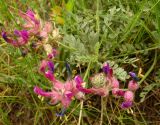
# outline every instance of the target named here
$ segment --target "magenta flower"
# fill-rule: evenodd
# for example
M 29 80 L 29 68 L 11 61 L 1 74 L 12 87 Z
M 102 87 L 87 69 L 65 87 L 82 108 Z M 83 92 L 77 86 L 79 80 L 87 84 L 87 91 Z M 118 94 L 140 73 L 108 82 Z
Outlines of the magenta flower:
M 16 30 L 15 29 L 14 34 L 16 38 L 15 40 L 14 40 L 8 36 L 7 37 L 7 33 L 6 32 L 2 32 L 2 36 L 5 41 L 16 47 L 22 46 L 28 43 L 29 36 L 27 31 L 25 30 Z
M 25 13 L 21 12 L 19 13 L 20 15 L 26 22 L 23 26 L 23 27 L 28 29 L 29 36 L 30 35 L 35 35 L 39 33 L 40 31 L 40 21 L 36 18 L 35 13 L 31 10 L 27 10 L 27 12 Z
M 129 74 L 132 78 L 134 80 L 129 81 L 128 85 L 128 89 L 132 91 L 136 91 L 139 87 L 138 83 L 136 82 L 139 80 L 135 73 L 133 72 L 129 72 Z
M 113 88 L 112 91 L 112 93 L 115 97 L 124 96 L 125 92 L 125 91 L 118 88 Z

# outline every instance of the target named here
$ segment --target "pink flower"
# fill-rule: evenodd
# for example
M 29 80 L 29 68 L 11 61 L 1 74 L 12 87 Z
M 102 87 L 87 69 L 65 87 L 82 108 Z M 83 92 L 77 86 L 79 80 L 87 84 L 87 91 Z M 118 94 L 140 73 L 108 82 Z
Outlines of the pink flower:
M 132 91 L 136 91 L 139 87 L 138 83 L 134 80 L 131 80 L 130 82 L 129 80 L 128 89 Z
M 14 41 L 13 39 L 8 37 L 6 32 L 2 32 L 2 36 L 5 41 L 16 47 L 19 47 L 24 45 L 28 43 L 29 36 L 27 31 L 25 30 L 16 30 L 15 29 L 14 34 L 16 38 Z
M 118 88 L 113 88 L 112 91 L 112 93 L 115 97 L 124 96 L 125 93 L 126 92 Z
M 53 48 L 51 53 L 50 53 L 46 56 L 50 59 L 54 58 L 57 54 L 58 53 L 56 49 Z
M 23 27 L 28 29 L 29 36 L 30 35 L 35 35 L 39 33 L 40 31 L 40 21 L 36 18 L 35 14 L 32 10 L 28 10 L 26 11 L 28 12 L 24 13 L 20 11 L 19 15 L 20 13 L 20 15 L 26 22 L 23 26 Z
M 45 24 L 41 32 L 40 31 L 40 36 L 44 38 L 47 38 L 49 33 L 52 31 L 52 24 L 49 22 L 45 22 Z
M 134 97 L 134 93 L 131 91 L 126 91 L 124 94 L 124 99 L 127 103 L 129 101 L 133 101 Z
M 41 73 L 42 71 L 43 75 L 51 81 L 54 81 L 55 79 L 54 74 L 53 76 L 54 70 L 54 66 L 53 62 L 45 60 L 42 60 L 41 64 L 40 65 L 40 69 L 39 69 Z
M 54 64 L 50 61 L 44 60 L 41 62 L 40 69 L 40 70 L 45 76 L 47 78 L 52 82 L 53 86 L 51 91 L 50 92 L 46 92 L 44 91 L 40 88 L 36 86 L 34 89 L 34 92 L 39 95 L 51 98 L 51 103 L 53 104 L 57 104 L 55 103 L 61 102 L 64 107 L 67 108 L 70 104 L 72 100 L 73 97 L 76 97 L 78 99 L 82 99 L 84 95 L 78 90 L 76 86 L 76 82 L 73 80 L 68 80 L 64 83 L 63 83 L 55 78 L 54 73 L 53 75 L 54 71 Z
M 81 94 L 81 92 L 76 88 L 75 81 L 73 80 L 67 81 L 64 83 L 61 82 L 57 80 L 54 80 L 52 89 L 50 92 L 46 92 L 44 91 L 40 88 L 36 86 L 34 89 L 34 92 L 39 95 L 51 98 L 51 103 L 53 104 L 57 104 L 55 103 L 61 102 L 64 108 L 67 108 L 70 104 L 72 100 L 73 97 L 76 97 L 77 99 L 81 99 L 83 98 L 83 94 Z

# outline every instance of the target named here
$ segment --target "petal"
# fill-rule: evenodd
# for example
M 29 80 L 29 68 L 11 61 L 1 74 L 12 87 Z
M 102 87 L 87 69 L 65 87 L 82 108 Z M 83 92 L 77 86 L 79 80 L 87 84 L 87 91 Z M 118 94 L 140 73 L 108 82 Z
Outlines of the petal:
M 64 90 L 64 84 L 58 80 L 54 79 L 52 82 L 55 90 L 60 91 L 60 90 Z
M 129 72 L 129 75 L 134 79 L 132 80 L 139 81 L 139 79 L 135 73 L 133 72 Z
M 83 88 L 82 85 L 83 81 L 81 77 L 78 75 L 74 78 L 74 79 L 76 83 L 76 88 L 80 91 L 85 93 L 89 93 L 87 94 L 91 93 L 95 92 L 93 93 L 99 92 L 97 91 L 98 89 L 97 90 L 93 88 L 89 89 Z
M 112 81 L 111 85 L 112 83 L 112 88 L 119 88 L 119 81 L 114 77 L 112 77 L 111 81 Z
M 34 19 L 35 18 L 35 14 L 32 10 L 28 9 L 26 13 L 26 14 L 30 19 Z
M 52 92 L 46 92 L 42 90 L 42 89 L 37 86 L 34 87 L 34 92 L 39 95 L 47 97 L 51 97 L 53 95 Z
M 105 88 L 92 88 L 90 89 L 92 93 L 98 95 L 103 96 L 107 96 L 109 94 L 109 90 L 108 90 Z
M 118 96 L 124 96 L 125 91 L 122 90 L 118 88 L 113 88 L 112 90 L 112 94 L 117 97 Z
M 51 81 L 55 81 L 55 78 L 52 72 L 53 71 L 48 70 L 50 71 L 45 72 L 45 77 L 49 79 Z
M 75 79 L 76 84 L 80 85 L 84 82 L 83 81 L 80 75 L 76 75 L 78 76 L 75 76 L 74 81 Z
M 52 24 L 50 22 L 46 22 L 44 26 L 44 27 L 40 33 L 40 36 L 46 38 L 48 35 L 52 30 Z
M 125 109 L 130 108 L 133 104 L 133 102 L 131 101 L 125 101 L 127 102 L 123 102 L 121 105 L 121 108 Z
M 103 65 L 103 69 L 102 67 L 104 73 L 108 75 L 110 78 L 113 74 L 113 71 L 111 67 L 110 69 L 109 63 L 104 63 Z
M 54 71 L 54 66 L 53 62 L 49 61 L 48 60 L 48 65 L 49 69 L 53 74 Z
M 47 61 L 46 60 L 42 60 L 41 64 L 40 65 L 40 71 L 44 73 L 45 71 L 45 69 L 47 65 Z
M 71 98 L 67 98 L 69 97 L 65 95 L 62 99 L 61 101 L 63 106 L 66 108 L 69 107 L 69 106 L 71 102 Z

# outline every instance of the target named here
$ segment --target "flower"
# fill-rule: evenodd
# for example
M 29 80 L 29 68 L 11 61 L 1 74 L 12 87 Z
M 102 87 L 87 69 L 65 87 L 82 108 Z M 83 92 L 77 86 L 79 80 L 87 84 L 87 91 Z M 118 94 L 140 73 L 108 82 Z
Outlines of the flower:
M 75 85 L 75 81 L 73 80 L 67 81 L 64 83 L 61 82 L 57 80 L 54 80 L 52 89 L 50 92 L 46 92 L 44 91 L 40 88 L 36 86 L 34 88 L 34 92 L 37 94 L 42 96 L 51 98 L 51 104 L 58 104 L 56 103 L 61 102 L 64 108 L 67 108 L 70 104 L 72 100 L 73 97 L 76 97 L 77 99 L 81 99 L 83 98 L 83 94 L 81 94 L 81 92 L 77 89 Z
M 124 96 L 125 93 L 126 92 L 118 88 L 113 88 L 112 91 L 112 93 L 115 97 Z
M 138 83 L 136 82 L 138 81 L 132 80 L 130 81 L 129 81 L 128 85 L 128 89 L 132 91 L 136 91 L 139 87 Z
M 133 104 L 133 102 L 131 101 L 126 101 L 121 104 L 121 108 L 124 109 L 130 108 Z
M 44 26 L 41 32 L 40 33 L 40 37 L 47 38 L 48 34 L 52 31 L 52 24 L 49 22 L 45 22 Z
M 128 89 L 132 91 L 136 91 L 139 87 L 138 83 L 136 82 L 140 80 L 139 79 L 134 72 L 129 72 L 129 74 L 132 78 L 134 80 L 129 81 L 128 85 Z
M 2 36 L 5 41 L 16 47 L 22 46 L 28 43 L 29 36 L 27 31 L 25 30 L 16 30 L 15 29 L 14 34 L 16 37 L 16 39 L 14 40 L 8 37 L 6 32 L 2 32 Z
M 64 108 L 67 108 L 70 104 L 72 100 L 73 97 L 76 97 L 78 99 L 83 99 L 84 95 L 77 89 L 75 80 L 68 80 L 65 82 L 64 83 L 56 79 L 53 73 L 54 73 L 54 64 L 50 61 L 44 60 L 41 62 L 40 69 L 40 70 L 45 76 L 47 78 L 51 81 L 53 86 L 51 91 L 50 92 L 46 92 L 42 90 L 42 89 L 37 86 L 34 87 L 34 92 L 39 95 L 51 98 L 51 104 L 58 104 L 56 103 L 61 102 Z
M 133 92 L 128 90 L 128 92 L 127 90 L 124 94 L 124 99 L 126 102 L 133 101 L 134 97 L 134 93 Z
M 28 29 L 29 36 L 30 35 L 35 35 L 39 33 L 40 31 L 40 21 L 36 18 L 35 14 L 32 10 L 28 9 L 26 13 L 24 13 L 20 11 L 19 15 L 27 22 L 23 25 L 23 27 Z

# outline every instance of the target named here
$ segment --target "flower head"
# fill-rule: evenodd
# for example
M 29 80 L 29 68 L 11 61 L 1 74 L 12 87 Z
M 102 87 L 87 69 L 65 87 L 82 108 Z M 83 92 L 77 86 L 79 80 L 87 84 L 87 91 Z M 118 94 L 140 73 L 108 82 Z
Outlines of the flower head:
M 34 89 L 34 92 L 39 95 L 51 98 L 51 103 L 53 104 L 57 104 L 55 103 L 61 102 L 64 108 L 67 108 L 69 106 L 71 102 L 73 97 L 75 97 L 79 99 L 82 99 L 83 97 L 82 93 L 80 98 L 79 94 L 81 92 L 76 88 L 74 80 L 68 81 L 67 81 L 64 83 L 61 82 L 57 80 L 54 80 L 52 90 L 50 92 L 46 92 L 44 91 L 40 88 L 36 86 Z
M 31 10 L 29 8 L 29 11 L 28 9 L 26 13 L 19 12 L 21 13 L 19 13 L 20 15 L 26 22 L 23 26 L 23 27 L 28 29 L 29 36 L 30 35 L 35 35 L 39 33 L 40 31 L 40 21 L 36 18 L 35 13 Z
M 129 81 L 128 85 L 128 89 L 132 91 L 136 91 L 139 87 L 138 83 L 136 82 L 138 81 L 132 80 L 130 81 Z
M 126 102 L 133 101 L 134 97 L 134 93 L 131 91 L 126 91 L 124 94 L 124 99 Z

